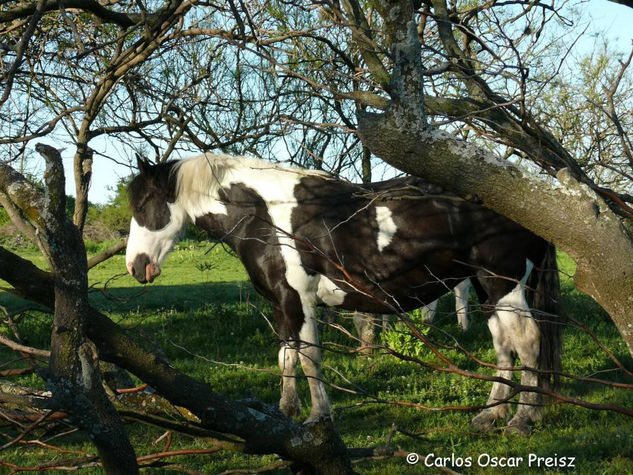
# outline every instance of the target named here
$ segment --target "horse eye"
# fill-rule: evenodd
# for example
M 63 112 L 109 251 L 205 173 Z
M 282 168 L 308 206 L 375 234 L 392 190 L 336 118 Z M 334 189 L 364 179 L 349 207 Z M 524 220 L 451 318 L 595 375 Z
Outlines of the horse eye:
M 144 199 L 140 200 L 140 202 L 136 205 L 135 210 L 137 212 L 142 212 L 144 208 L 148 201 L 148 199 L 146 196 Z

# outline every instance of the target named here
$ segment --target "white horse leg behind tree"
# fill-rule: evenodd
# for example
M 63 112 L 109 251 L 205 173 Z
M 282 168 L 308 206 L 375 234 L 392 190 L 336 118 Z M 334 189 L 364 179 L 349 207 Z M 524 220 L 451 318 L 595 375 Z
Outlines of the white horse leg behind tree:
M 389 315 L 382 315 L 382 324 L 378 326 L 375 316 L 358 312 L 354 312 L 353 317 L 353 321 L 361 347 L 360 351 L 363 353 L 370 353 L 373 345 L 376 333 L 381 330 L 385 331 L 389 322 Z M 465 279 L 454 287 L 455 302 L 458 324 L 462 330 L 467 331 L 469 326 L 468 315 L 468 303 L 469 293 L 472 286 L 469 278 Z M 434 318 L 439 300 L 439 298 L 430 304 L 422 308 L 425 322 L 431 323 Z
M 453 291 L 455 295 L 455 305 L 457 316 L 458 324 L 464 331 L 468 330 L 469 325 L 468 316 L 468 299 L 471 286 L 470 279 L 466 279 L 455 286 Z M 424 320 L 429 323 L 433 321 L 435 316 L 438 303 L 438 299 L 423 308 L 424 316 Z

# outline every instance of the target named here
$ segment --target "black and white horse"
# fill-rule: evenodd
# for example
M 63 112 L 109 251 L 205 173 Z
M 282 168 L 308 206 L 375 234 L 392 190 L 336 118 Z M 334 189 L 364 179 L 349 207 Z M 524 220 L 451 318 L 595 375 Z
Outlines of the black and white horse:
M 517 355 L 523 364 L 521 380 L 523 386 L 544 386 L 558 367 L 560 340 L 558 326 L 550 320 L 558 289 L 554 247 L 517 224 L 481 206 L 451 195 L 428 192 L 429 186 L 417 178 L 394 179 L 365 188 L 332 178 L 325 173 L 285 167 L 249 158 L 208 154 L 184 160 L 152 165 L 139 159 L 140 174 L 128 185 L 133 215 L 126 255 L 127 270 L 141 283 L 152 282 L 161 272 L 160 266 L 189 221 L 231 246 L 241 260 L 256 290 L 272 302 L 282 341 L 279 356 L 282 379 L 281 410 L 292 416 L 299 409 L 295 372 L 299 360 L 310 385 L 312 406 L 309 421 L 330 415 L 330 405 L 321 376 L 321 360 L 314 306 L 323 305 L 374 313 L 391 313 L 423 307 L 469 277 L 484 307 L 490 309 L 488 322 L 498 359 L 498 376 L 510 379 Z M 494 381 L 488 403 L 492 405 L 472 420 L 481 429 L 509 416 L 510 386 Z M 529 391 L 521 393 L 518 408 L 508 427 L 521 431 L 541 416 L 539 394 Z M 534 320 L 526 299 L 526 284 L 534 293 L 534 306 L 543 312 Z

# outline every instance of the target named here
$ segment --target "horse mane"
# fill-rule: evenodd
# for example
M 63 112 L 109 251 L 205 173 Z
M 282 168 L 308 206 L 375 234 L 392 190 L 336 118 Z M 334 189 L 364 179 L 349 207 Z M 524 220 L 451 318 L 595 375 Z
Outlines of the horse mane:
M 297 174 L 301 176 L 318 176 L 329 179 L 331 175 L 325 172 L 305 169 L 296 167 L 286 167 L 269 161 L 248 157 L 223 154 L 207 153 L 177 161 L 171 172 L 176 175 L 176 199 L 187 207 L 194 206 L 201 196 L 218 197 L 218 191 L 229 173 L 239 170 L 265 170 Z
M 172 171 L 175 175 L 176 179 L 176 199 L 186 205 L 194 202 L 200 195 L 209 196 L 216 196 L 219 188 L 229 168 L 226 163 L 222 164 L 219 161 L 226 162 L 230 160 L 219 160 L 220 157 L 225 158 L 230 158 L 230 156 L 209 154 L 205 154 L 177 161 Z

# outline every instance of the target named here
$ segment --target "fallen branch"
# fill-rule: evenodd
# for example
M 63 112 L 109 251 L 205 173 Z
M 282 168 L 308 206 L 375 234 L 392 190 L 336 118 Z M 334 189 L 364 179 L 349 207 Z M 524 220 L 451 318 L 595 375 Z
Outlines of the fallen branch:
M 88 270 L 103 262 L 113 256 L 126 247 L 127 243 L 127 236 L 117 243 L 99 254 L 93 256 L 88 259 L 87 264 Z
M 224 449 L 221 447 L 213 447 L 208 449 L 188 449 L 169 452 L 161 452 L 144 456 L 138 457 L 137 460 L 138 463 L 144 462 L 152 460 L 160 459 L 178 456 L 191 455 L 210 454 L 215 453 Z
M 148 388 L 149 384 L 143 384 L 139 386 L 131 388 L 116 389 L 116 393 L 119 394 L 128 394 L 133 393 L 140 392 Z
M 233 469 L 222 472 L 218 475 L 226 475 L 249 474 L 256 474 L 275 471 L 281 469 L 290 467 L 293 463 L 289 461 L 281 461 L 256 469 Z
M 16 351 L 32 355 L 46 358 L 50 358 L 50 351 L 29 347 L 18 343 L 4 336 L 0 335 L 0 343 Z
M 35 373 L 38 370 L 35 368 L 14 368 L 16 369 L 12 369 L 4 370 L 0 371 L 0 377 L 17 376 Z
M 15 472 L 30 472 L 58 470 L 63 471 L 74 471 L 85 468 L 100 466 L 99 460 L 97 456 L 88 456 L 83 458 L 60 461 L 48 462 L 40 465 L 28 467 L 24 467 L 8 462 L 0 460 L 0 466 L 4 466 L 10 468 Z

